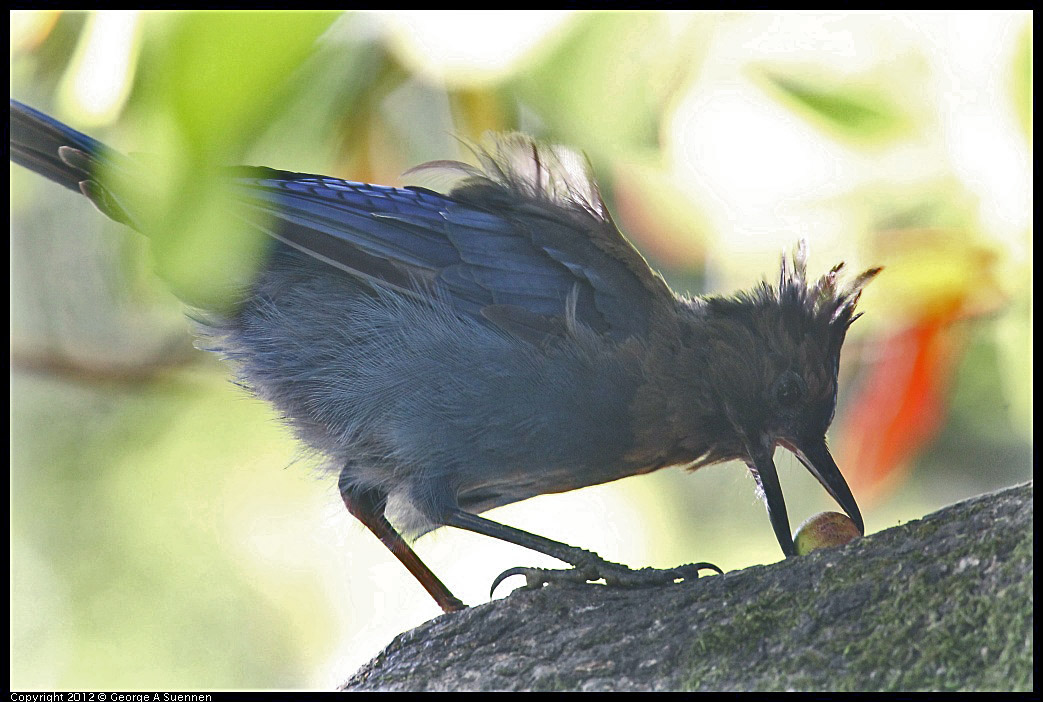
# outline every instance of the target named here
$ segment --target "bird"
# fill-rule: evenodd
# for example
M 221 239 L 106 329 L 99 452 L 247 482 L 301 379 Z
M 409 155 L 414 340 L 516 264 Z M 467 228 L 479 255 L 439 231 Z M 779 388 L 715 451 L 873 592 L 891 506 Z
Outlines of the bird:
M 692 469 L 735 459 L 745 464 L 766 507 L 771 527 L 786 558 L 796 554 L 773 455 L 778 445 L 792 452 L 864 534 L 860 508 L 826 445 L 826 434 L 835 414 L 841 349 L 863 288 L 881 269 L 871 268 L 844 283 L 843 262 L 816 279 L 807 274 L 807 245 L 802 241 L 782 260 L 776 280 L 728 296 L 676 294 L 619 230 L 602 198 L 589 161 L 575 150 L 508 132 L 471 145 L 478 166 L 456 161 L 434 161 L 407 171 L 409 177 L 434 174 L 453 179 L 444 193 L 418 186 L 392 187 L 259 167 L 230 167 L 218 173 L 237 212 L 266 242 L 263 263 L 227 307 L 201 311 L 195 318 L 204 347 L 230 361 L 236 381 L 275 407 L 303 444 L 322 457 L 349 512 L 371 531 L 412 574 L 445 613 L 466 607 L 411 549 L 411 538 L 446 525 L 506 541 L 552 556 L 570 569 L 512 568 L 494 580 L 522 574 L 531 588 L 561 579 L 624 586 L 694 580 L 713 564 L 695 563 L 668 569 L 632 569 L 585 550 L 482 517 L 487 510 L 547 493 L 559 493 L 677 465 Z M 10 160 L 86 197 L 101 213 L 147 236 L 155 226 L 142 202 L 152 164 L 147 158 L 122 154 L 13 98 L 10 107 Z

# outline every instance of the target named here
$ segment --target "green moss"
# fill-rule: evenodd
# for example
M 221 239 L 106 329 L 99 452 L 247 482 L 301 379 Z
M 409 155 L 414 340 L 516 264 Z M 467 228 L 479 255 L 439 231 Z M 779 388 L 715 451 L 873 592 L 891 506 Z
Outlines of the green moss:
M 873 558 L 874 568 L 838 568 L 827 562 L 801 596 L 782 593 L 770 595 L 751 593 L 749 601 L 724 603 L 717 625 L 699 628 L 690 644 L 684 688 L 691 689 L 815 690 L 1032 690 L 1032 532 L 1013 530 L 984 543 L 971 539 L 962 544 L 957 533 L 939 536 L 957 545 L 943 554 L 931 553 L 929 536 L 949 527 L 939 519 L 918 523 L 917 539 L 923 547 L 897 554 L 894 560 Z M 973 510 L 962 523 L 973 523 Z

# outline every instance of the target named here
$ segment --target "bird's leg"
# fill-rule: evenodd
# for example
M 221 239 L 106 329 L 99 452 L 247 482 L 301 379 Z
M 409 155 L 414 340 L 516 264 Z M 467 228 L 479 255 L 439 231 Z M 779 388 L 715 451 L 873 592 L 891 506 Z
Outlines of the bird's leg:
M 380 495 L 372 491 L 361 492 L 345 488 L 342 471 L 341 490 L 342 498 L 349 512 L 367 527 L 409 571 L 434 599 L 445 613 L 458 611 L 466 608 L 422 561 L 402 537 L 387 520 L 383 515 L 385 499 Z
M 492 584 L 490 595 L 504 579 L 513 575 L 525 575 L 526 586 L 532 588 L 556 581 L 561 581 L 582 583 L 604 579 L 609 586 L 637 587 L 666 584 L 680 579 L 689 580 L 697 578 L 700 570 L 707 569 L 722 573 L 717 566 L 707 563 L 694 563 L 667 569 L 657 569 L 647 568 L 636 570 L 621 564 L 609 562 L 594 553 L 492 521 L 456 508 L 448 513 L 442 521 L 446 525 L 471 531 L 519 545 L 550 556 L 574 566 L 573 569 L 512 568 L 500 574 Z

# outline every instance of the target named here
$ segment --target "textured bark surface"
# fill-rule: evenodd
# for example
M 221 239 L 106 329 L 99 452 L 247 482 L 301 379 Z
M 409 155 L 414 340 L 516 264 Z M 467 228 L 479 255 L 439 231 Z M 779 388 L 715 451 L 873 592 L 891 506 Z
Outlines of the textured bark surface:
M 1033 683 L 1033 488 L 1031 482 L 958 503 L 921 519 L 872 535 L 844 547 L 668 587 L 627 590 L 594 586 L 554 585 L 437 618 L 395 638 L 387 648 L 346 682 L 343 690 L 1031 690 Z

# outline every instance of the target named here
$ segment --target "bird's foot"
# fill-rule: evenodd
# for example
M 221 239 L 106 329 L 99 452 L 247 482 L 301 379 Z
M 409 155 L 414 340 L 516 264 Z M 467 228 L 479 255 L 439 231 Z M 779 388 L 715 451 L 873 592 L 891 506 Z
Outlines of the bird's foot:
M 700 570 L 707 569 L 723 575 L 722 570 L 714 564 L 703 562 L 688 564 L 666 569 L 656 569 L 652 568 L 634 569 L 593 556 L 571 569 L 550 569 L 526 567 L 517 567 L 506 570 L 495 579 L 490 590 L 490 596 L 504 579 L 516 575 L 523 575 L 526 579 L 526 588 L 538 588 L 553 582 L 578 583 L 582 584 L 602 580 L 609 586 L 622 587 L 646 587 L 697 579 Z

